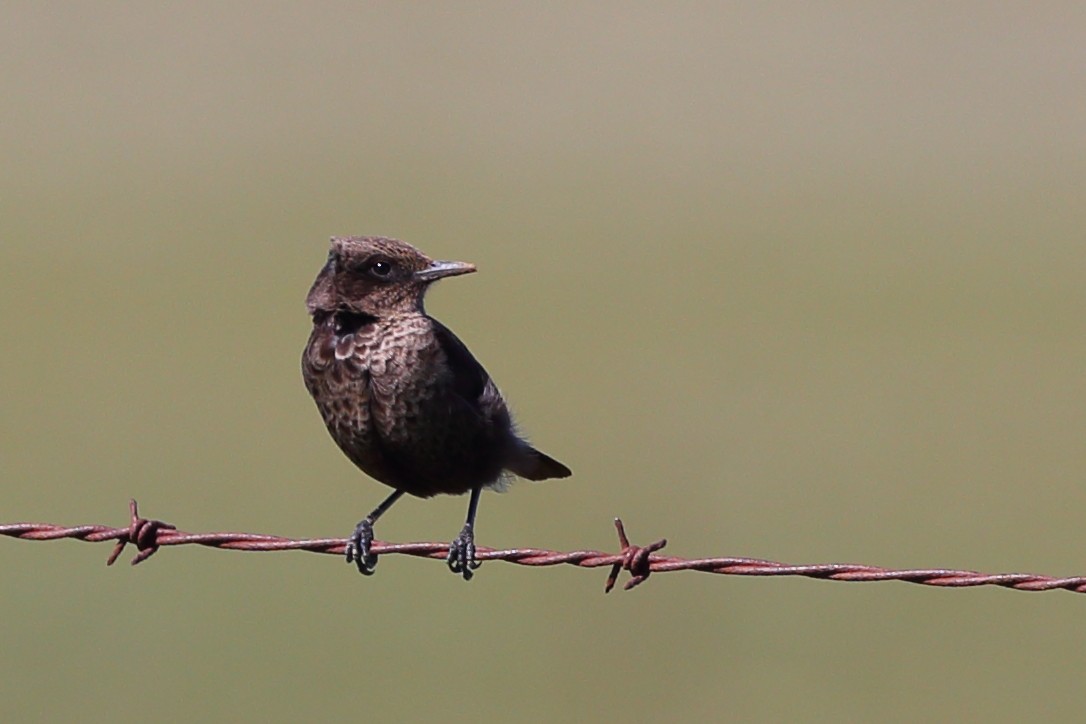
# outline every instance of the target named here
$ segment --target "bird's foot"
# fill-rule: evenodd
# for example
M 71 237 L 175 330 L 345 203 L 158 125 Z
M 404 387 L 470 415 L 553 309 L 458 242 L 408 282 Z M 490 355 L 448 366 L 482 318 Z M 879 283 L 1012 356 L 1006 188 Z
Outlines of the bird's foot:
M 359 572 L 364 575 L 373 575 L 377 562 L 377 556 L 371 552 L 371 546 L 374 539 L 372 519 L 367 518 L 358 523 L 346 546 L 346 561 L 356 563 Z
M 452 572 L 462 575 L 465 580 L 470 580 L 474 574 L 474 570 L 481 565 L 476 559 L 476 551 L 472 524 L 466 524 L 456 539 L 450 543 L 447 558 L 447 564 Z

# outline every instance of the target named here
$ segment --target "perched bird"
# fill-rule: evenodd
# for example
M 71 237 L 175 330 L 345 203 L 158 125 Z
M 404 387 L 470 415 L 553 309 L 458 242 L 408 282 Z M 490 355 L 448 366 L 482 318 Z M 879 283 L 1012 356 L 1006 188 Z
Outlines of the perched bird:
M 473 264 L 433 260 L 405 242 L 381 237 L 332 237 L 329 256 L 308 293 L 307 306 L 314 325 L 302 359 L 303 379 L 332 437 L 348 458 L 367 474 L 395 490 L 356 526 L 345 555 L 364 574 L 371 575 L 378 559 L 371 551 L 374 522 L 406 493 L 424 498 L 440 494 L 471 493 L 466 523 L 449 548 L 447 562 L 451 570 L 469 580 L 477 566 L 473 528 L 482 488 L 503 488 L 510 473 L 532 480 L 569 477 L 569 468 L 537 450 L 519 436 L 499 390 L 465 345 L 446 327 L 425 313 L 422 302 L 429 285 L 441 278 L 475 272 Z

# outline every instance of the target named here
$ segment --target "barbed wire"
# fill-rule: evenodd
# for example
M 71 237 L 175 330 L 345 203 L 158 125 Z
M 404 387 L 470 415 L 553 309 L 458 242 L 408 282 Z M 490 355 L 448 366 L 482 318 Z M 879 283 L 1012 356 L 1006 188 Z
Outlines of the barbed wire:
M 612 590 L 622 570 L 629 572 L 631 577 L 623 587 L 627 591 L 647 580 L 650 574 L 685 570 L 738 576 L 797 576 L 836 581 L 865 582 L 893 580 L 946 588 L 996 586 L 1025 591 L 1066 590 L 1077 593 L 1086 593 L 1086 576 L 1060 578 L 1026 573 L 986 574 L 968 570 L 942 569 L 890 569 L 867 565 L 839 564 L 792 565 L 760 559 L 729 557 L 689 559 L 658 554 L 667 543 L 665 538 L 644 546 L 630 544 L 621 519 L 614 521 L 621 547 L 618 554 L 589 550 L 564 552 L 533 548 L 497 549 L 479 547 L 476 554 L 479 561 L 504 561 L 520 565 L 537 567 L 567 564 L 585 568 L 611 567 L 604 592 Z M 347 540 L 342 538 L 294 539 L 277 536 L 231 532 L 189 533 L 161 521 L 140 517 L 136 500 L 130 500 L 130 525 L 121 528 L 98 525 L 70 527 L 38 523 L 0 524 L 0 535 L 35 541 L 70 539 L 92 542 L 116 541 L 107 562 L 111 566 L 130 542 L 138 551 L 131 561 L 132 565 L 143 562 L 163 546 L 198 545 L 229 550 L 256 551 L 298 550 L 344 556 Z M 400 554 L 445 561 L 449 544 L 431 542 L 397 543 L 373 541 L 372 552 L 378 555 Z

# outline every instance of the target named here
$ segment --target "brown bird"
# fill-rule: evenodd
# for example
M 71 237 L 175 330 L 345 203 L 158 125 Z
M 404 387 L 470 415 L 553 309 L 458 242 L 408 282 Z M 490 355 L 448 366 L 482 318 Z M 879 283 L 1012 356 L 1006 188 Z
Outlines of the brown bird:
M 474 526 L 481 489 L 503 489 L 511 473 L 534 481 L 570 476 L 569 468 L 537 450 L 519 436 L 499 390 L 465 345 L 446 327 L 425 313 L 422 300 L 430 284 L 442 278 L 476 271 L 471 263 L 433 260 L 404 241 L 380 237 L 332 237 L 328 258 L 308 293 L 307 306 L 314 325 L 302 359 L 303 377 L 333 439 L 353 463 L 395 491 L 357 525 L 346 549 L 347 562 L 355 562 L 361 574 L 371 575 L 378 559 L 371 551 L 374 523 L 405 493 L 424 498 L 440 494 L 471 493 L 466 523 L 449 548 L 447 562 L 451 570 L 469 580 L 479 564 L 475 558 Z

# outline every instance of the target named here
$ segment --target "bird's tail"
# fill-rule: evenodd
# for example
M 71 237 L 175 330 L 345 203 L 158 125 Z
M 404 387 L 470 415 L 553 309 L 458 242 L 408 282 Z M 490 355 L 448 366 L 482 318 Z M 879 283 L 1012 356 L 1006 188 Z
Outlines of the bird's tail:
M 554 478 L 562 478 L 569 477 L 572 473 L 570 469 L 563 464 L 525 443 L 508 467 L 511 472 L 523 478 L 534 481 L 539 481 Z

